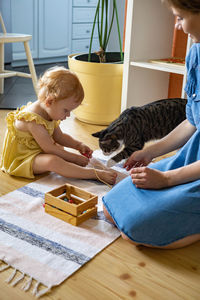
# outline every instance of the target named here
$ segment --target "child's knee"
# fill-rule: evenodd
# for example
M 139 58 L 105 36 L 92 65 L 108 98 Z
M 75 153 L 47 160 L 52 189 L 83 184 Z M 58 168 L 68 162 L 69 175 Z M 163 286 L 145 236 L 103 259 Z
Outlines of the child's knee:
M 57 170 L 57 167 L 59 163 L 60 159 L 59 157 L 53 154 L 42 154 L 38 156 L 38 160 L 36 156 L 36 158 L 34 162 L 35 163 L 40 166 L 39 167 L 39 168 L 41 167 L 46 171 L 53 171 L 53 172 Z
M 56 156 L 58 155 L 51 154 L 47 154 L 45 157 L 45 162 L 47 166 L 49 166 L 54 169 L 55 165 L 56 167 L 60 161 L 60 157 Z

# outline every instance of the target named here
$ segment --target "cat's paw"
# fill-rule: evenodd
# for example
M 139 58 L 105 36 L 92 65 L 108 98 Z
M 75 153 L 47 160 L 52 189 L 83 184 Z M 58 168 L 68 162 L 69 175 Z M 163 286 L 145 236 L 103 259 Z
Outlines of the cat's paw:
M 116 166 L 116 161 L 115 161 L 111 158 L 107 161 L 107 165 L 106 163 L 107 167 L 109 167 L 109 168 L 114 166 L 115 164 Z

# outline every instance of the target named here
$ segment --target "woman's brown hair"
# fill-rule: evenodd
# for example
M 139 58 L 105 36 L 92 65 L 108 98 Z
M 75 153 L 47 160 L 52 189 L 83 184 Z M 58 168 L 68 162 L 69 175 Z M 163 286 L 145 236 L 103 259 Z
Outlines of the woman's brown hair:
M 174 6 L 173 7 L 188 11 L 192 13 L 200 13 L 200 0 L 162 0 L 162 2 L 166 3 L 170 6 Z

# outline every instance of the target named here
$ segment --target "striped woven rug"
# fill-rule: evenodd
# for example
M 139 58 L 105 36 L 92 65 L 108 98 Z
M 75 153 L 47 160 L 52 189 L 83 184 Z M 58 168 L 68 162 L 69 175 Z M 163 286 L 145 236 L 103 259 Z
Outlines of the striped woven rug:
M 5 195 L 0 198 L 0 261 L 1 259 L 0 271 L 12 267 L 13 271 L 10 277 L 7 281 L 14 287 L 19 281 L 23 281 L 22 288 L 26 291 L 33 288 L 33 293 L 36 297 L 40 297 L 53 287 L 61 283 L 116 239 L 120 236 L 118 229 L 108 222 L 103 215 L 101 198 L 109 189 L 105 184 L 90 180 L 68 180 L 55 174 L 51 174 L 47 176 Z M 67 182 L 86 190 L 99 196 L 98 211 L 97 217 L 89 219 L 77 227 L 69 224 L 46 213 L 43 207 L 44 193 Z M 33 279 L 37 280 L 35 285 L 33 287 Z M 17 271 L 20 271 L 20 277 Z

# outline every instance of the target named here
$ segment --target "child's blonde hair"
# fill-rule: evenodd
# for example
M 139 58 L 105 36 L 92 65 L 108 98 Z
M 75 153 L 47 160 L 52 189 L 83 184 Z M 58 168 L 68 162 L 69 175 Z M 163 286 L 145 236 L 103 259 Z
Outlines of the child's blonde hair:
M 171 6 L 184 10 L 188 11 L 195 14 L 196 13 L 200 13 L 200 0 L 162 0 L 162 2 L 164 2 Z
M 84 91 L 82 86 L 76 74 L 72 72 L 64 67 L 60 66 L 56 66 L 49 69 L 45 71 L 45 73 L 40 78 L 38 82 L 39 88 L 38 99 L 41 101 L 45 101 L 48 97 L 52 98 L 56 100 L 61 100 L 73 96 L 77 102 L 82 102 L 82 101 L 84 97 Z

